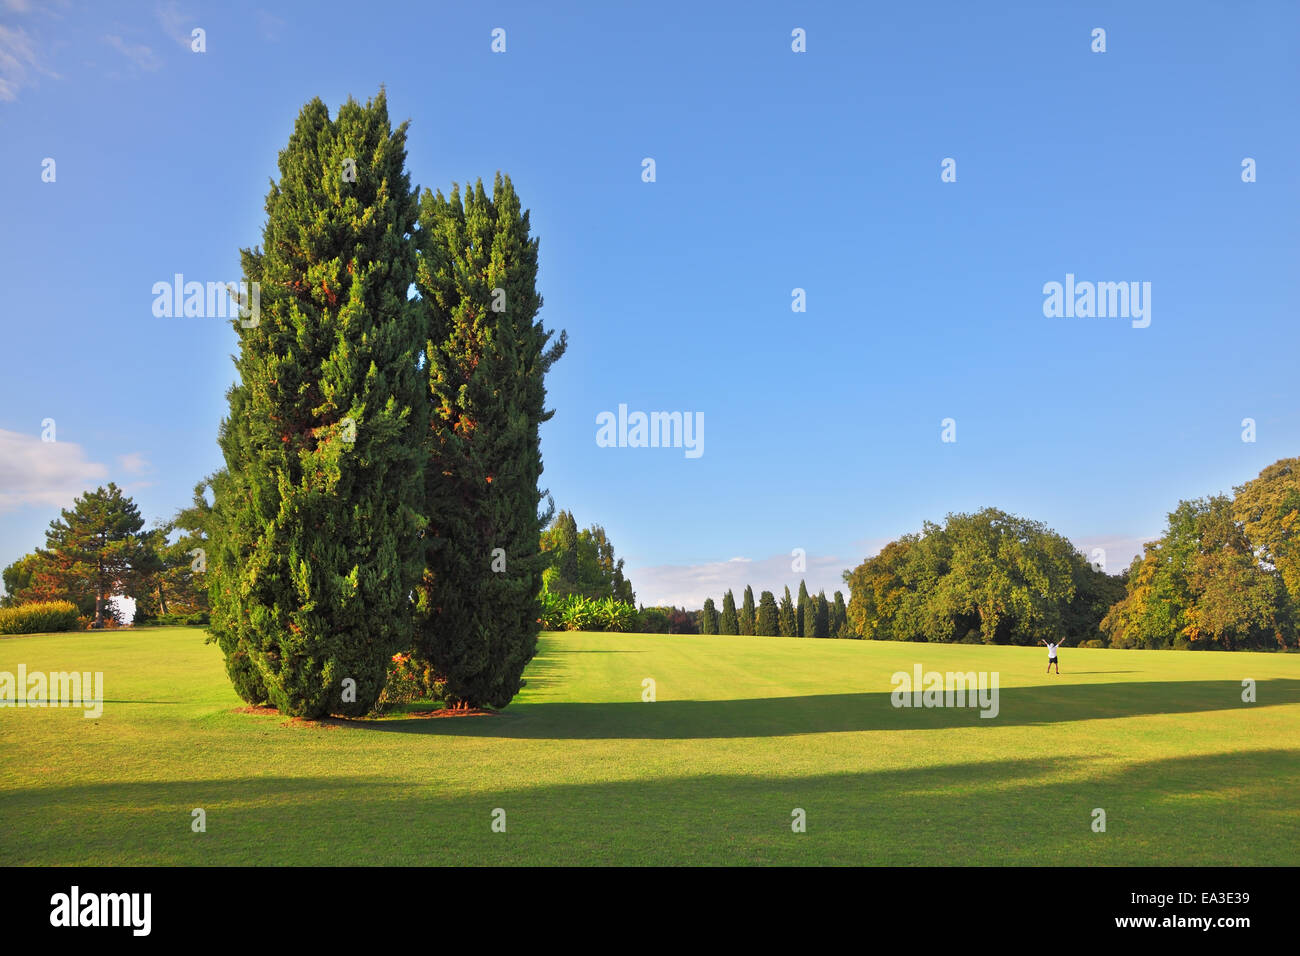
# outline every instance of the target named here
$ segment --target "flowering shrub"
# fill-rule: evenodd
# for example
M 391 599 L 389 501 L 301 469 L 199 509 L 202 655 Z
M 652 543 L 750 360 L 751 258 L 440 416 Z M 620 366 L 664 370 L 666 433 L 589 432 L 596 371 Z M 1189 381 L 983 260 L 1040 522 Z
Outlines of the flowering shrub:
M 391 658 L 385 686 L 373 710 L 375 715 L 384 714 L 400 706 L 423 700 L 441 700 L 445 697 L 446 681 L 435 674 L 429 666 L 409 653 L 398 653 Z

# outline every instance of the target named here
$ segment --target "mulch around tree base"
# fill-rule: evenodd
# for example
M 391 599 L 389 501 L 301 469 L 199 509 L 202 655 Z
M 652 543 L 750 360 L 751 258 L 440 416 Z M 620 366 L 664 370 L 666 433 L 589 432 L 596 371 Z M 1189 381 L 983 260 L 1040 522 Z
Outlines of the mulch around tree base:
M 422 719 L 472 717 L 499 716 L 499 712 L 493 710 L 478 708 L 456 710 L 447 708 L 437 710 L 419 711 L 392 715 L 392 719 Z M 319 729 L 337 729 L 355 721 L 356 719 L 329 717 L 314 719 L 293 717 L 284 721 L 282 726 L 312 727 Z M 262 716 L 282 716 L 277 708 L 266 706 L 247 706 L 233 709 L 232 713 Z M 374 718 L 362 718 L 362 720 L 369 720 Z

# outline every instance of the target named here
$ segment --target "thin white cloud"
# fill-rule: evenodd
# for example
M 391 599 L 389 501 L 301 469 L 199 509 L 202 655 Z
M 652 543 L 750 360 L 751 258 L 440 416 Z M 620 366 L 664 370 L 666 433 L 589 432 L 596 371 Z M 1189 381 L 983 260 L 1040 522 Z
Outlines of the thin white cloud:
M 141 453 L 133 452 L 118 456 L 119 466 L 128 473 L 135 475 L 143 474 L 152 471 L 152 465 Z
M 287 22 L 283 19 L 259 8 L 255 14 L 256 19 L 262 39 L 271 42 L 278 41 Z
M 142 44 L 132 45 L 123 40 L 119 35 L 106 35 L 103 40 L 130 60 L 140 69 L 151 72 L 160 69 L 162 62 L 149 46 Z
M 33 84 L 33 73 L 39 73 L 57 79 L 58 75 L 44 66 L 37 52 L 37 42 L 22 27 L 10 27 L 0 24 L 0 102 L 16 102 L 20 89 Z
M 28 0 L 5 0 L 5 6 L 10 12 L 24 14 L 31 12 L 32 8 L 32 3 Z
M 861 539 L 852 542 L 852 546 L 856 549 L 854 553 L 860 556 L 853 566 L 879 554 L 882 549 L 896 538 L 877 537 Z
M 1122 573 L 1132 562 L 1133 558 L 1144 554 L 1144 543 L 1158 539 L 1159 535 L 1138 536 L 1114 534 L 1083 536 L 1071 541 L 1089 561 L 1104 560 L 1103 570 L 1113 575 Z M 1094 555 L 1094 549 L 1100 549 L 1101 555 Z
M 770 590 L 780 600 L 785 586 L 789 586 L 795 598 L 800 580 L 805 580 L 810 594 L 825 590 L 829 598 L 837 589 L 844 591 L 847 601 L 847 589 L 842 580 L 842 572 L 860 560 L 851 561 L 837 556 L 806 556 L 806 571 L 792 571 L 793 556 L 785 554 L 758 560 L 740 557 L 722 561 L 690 565 L 663 565 L 628 568 L 627 575 L 633 584 L 638 602 L 647 606 L 670 605 L 698 609 L 711 596 L 720 609 L 724 591 L 731 589 L 739 605 L 745 585 L 753 586 L 756 601 L 763 590 Z
M 194 22 L 195 15 L 184 10 L 176 2 L 167 2 L 157 6 L 155 11 L 157 20 L 166 34 L 188 52 L 191 48 L 192 30 L 199 25 Z
M 38 436 L 0 429 L 0 513 L 30 506 L 68 507 L 77 495 L 100 484 L 108 475 L 108 468 L 103 464 L 87 460 L 83 449 L 73 442 L 43 442 Z

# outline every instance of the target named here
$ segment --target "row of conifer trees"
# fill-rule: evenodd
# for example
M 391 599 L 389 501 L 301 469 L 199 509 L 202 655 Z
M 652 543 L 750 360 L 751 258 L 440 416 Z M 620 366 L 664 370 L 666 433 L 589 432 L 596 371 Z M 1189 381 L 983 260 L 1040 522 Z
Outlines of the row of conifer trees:
M 729 588 L 723 596 L 722 611 L 718 611 L 712 598 L 707 598 L 699 617 L 700 633 L 707 634 L 843 638 L 856 637 L 849 626 L 846 606 L 842 592 L 835 590 L 833 600 L 828 600 L 823 590 L 816 596 L 810 596 L 805 582 L 801 580 L 796 603 L 787 585 L 779 604 L 771 591 L 763 591 L 756 606 L 752 586 L 745 586 L 741 608 L 737 609 L 733 593 Z

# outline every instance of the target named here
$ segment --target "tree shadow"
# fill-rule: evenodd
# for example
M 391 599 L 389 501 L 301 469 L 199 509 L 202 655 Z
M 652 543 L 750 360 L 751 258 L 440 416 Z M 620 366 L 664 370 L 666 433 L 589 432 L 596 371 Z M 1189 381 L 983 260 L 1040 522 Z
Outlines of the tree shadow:
M 630 686 L 628 702 L 516 702 L 496 717 L 477 719 L 402 719 L 345 721 L 347 728 L 379 732 L 537 739 L 691 739 L 765 737 L 844 732 L 925 730 L 962 727 L 979 728 L 1053 724 L 1154 715 L 1222 711 L 1300 703 L 1300 679 L 1269 679 L 1256 681 L 1257 703 L 1242 703 L 1239 681 L 1130 682 L 1040 685 L 999 689 L 996 717 L 984 718 L 979 707 L 895 707 L 890 692 L 835 694 L 728 700 L 664 700 L 648 703 L 639 700 L 640 686 Z
M 1296 792 L 1300 792 L 1300 749 L 1276 749 L 1168 758 L 1117 765 L 1090 757 L 1004 759 L 917 767 L 780 776 L 738 773 L 530 784 L 506 768 L 476 779 L 474 787 L 377 775 L 352 763 L 325 777 L 272 776 L 40 786 L 0 793 L 0 815 L 8 821 L 3 843 L 10 864 L 317 865 L 704 865 L 1293 865 L 1296 833 Z M 190 811 L 199 806 L 207 812 L 208 832 L 191 832 Z M 493 833 L 490 824 L 495 808 L 506 811 L 507 833 Z M 807 832 L 797 835 L 790 827 L 796 808 L 806 813 Z M 1098 808 L 1106 813 L 1106 832 L 1092 829 Z

